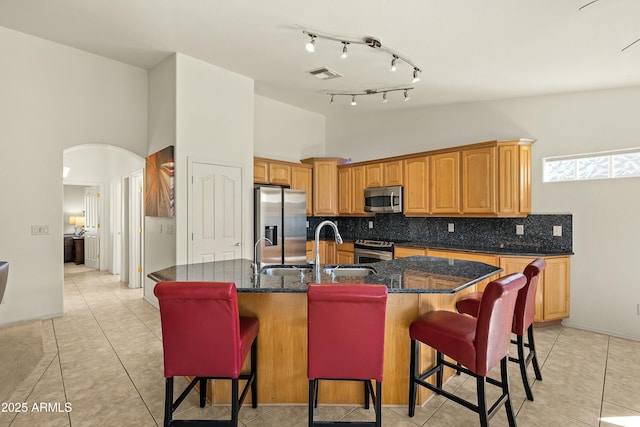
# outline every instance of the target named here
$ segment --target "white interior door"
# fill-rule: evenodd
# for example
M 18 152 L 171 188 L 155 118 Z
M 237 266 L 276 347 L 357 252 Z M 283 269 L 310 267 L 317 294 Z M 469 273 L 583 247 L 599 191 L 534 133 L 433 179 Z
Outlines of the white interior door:
M 138 288 L 142 286 L 143 280 L 142 278 L 143 272 L 142 264 L 143 256 L 142 252 L 143 248 L 142 242 L 143 238 L 143 176 L 142 171 L 138 171 L 130 175 L 130 191 L 129 210 L 130 214 L 129 219 L 130 226 L 129 253 L 130 257 L 129 268 L 129 288 Z
M 130 203 L 129 204 L 130 194 L 130 183 L 129 176 L 127 176 L 122 178 L 121 183 L 121 209 L 119 213 L 120 217 L 120 225 L 119 232 L 121 236 L 120 240 L 121 250 L 121 263 L 120 280 L 123 282 L 129 282 L 129 267 L 130 263 L 129 254 L 130 239 L 129 220 L 130 213 L 129 209 Z
M 85 187 L 84 195 L 85 199 L 85 222 L 84 245 L 84 264 L 88 267 L 100 270 L 100 232 L 101 202 L 100 187 Z
M 240 167 L 218 165 L 193 162 L 192 167 L 192 178 L 190 182 L 190 222 L 188 227 L 191 240 L 189 255 L 189 263 L 198 263 L 241 258 L 242 250 L 242 243 L 241 228 L 242 223 L 241 198 L 242 191 L 241 181 L 242 171 Z

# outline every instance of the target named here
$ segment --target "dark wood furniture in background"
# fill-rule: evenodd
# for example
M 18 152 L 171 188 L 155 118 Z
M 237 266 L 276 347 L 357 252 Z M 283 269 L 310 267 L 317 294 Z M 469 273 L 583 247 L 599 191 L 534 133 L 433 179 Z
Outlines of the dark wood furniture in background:
M 64 261 L 65 263 L 74 261 L 74 244 L 73 235 L 64 235 L 63 239 L 64 247 Z
M 73 238 L 74 246 L 74 260 L 75 264 L 83 264 L 84 262 L 84 238 L 82 237 L 75 237 Z

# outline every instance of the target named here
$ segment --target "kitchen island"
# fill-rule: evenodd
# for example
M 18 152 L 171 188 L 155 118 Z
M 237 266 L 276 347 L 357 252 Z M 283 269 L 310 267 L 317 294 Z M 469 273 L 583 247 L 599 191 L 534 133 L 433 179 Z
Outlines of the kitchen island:
M 309 283 L 313 282 L 313 273 L 280 276 L 252 273 L 252 261 L 244 259 L 197 264 L 173 266 L 147 275 L 155 281 L 224 281 L 236 283 L 240 314 L 258 317 L 260 321 L 258 365 L 259 373 L 258 388 L 261 403 L 304 404 L 308 399 L 307 360 L 307 313 L 306 290 Z M 424 313 L 435 310 L 455 310 L 455 301 L 475 290 L 475 284 L 502 271 L 499 267 L 477 262 L 419 256 L 369 264 L 377 273 L 365 276 L 338 276 L 322 273 L 321 283 L 337 282 L 342 283 L 385 284 L 389 292 L 386 318 L 383 393 L 383 404 L 406 404 L 408 399 L 409 345 L 408 329 L 411 322 Z M 362 384 L 357 382 L 321 381 L 319 403 L 362 404 Z M 213 386 L 212 402 L 228 404 L 230 393 L 229 381 L 219 381 Z M 435 363 L 435 352 L 429 348 L 421 345 L 420 368 L 424 370 Z M 421 390 L 418 399 L 422 403 L 432 392 Z M 453 372 L 447 371 L 445 377 L 450 376 Z

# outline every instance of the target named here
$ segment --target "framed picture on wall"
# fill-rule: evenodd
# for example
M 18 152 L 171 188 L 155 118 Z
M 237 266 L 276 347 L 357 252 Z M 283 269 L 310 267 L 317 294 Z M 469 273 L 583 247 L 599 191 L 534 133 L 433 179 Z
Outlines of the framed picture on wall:
M 164 217 L 173 218 L 175 214 L 174 197 L 174 146 L 169 146 L 164 149 L 146 157 L 144 186 L 145 190 L 145 216 Z

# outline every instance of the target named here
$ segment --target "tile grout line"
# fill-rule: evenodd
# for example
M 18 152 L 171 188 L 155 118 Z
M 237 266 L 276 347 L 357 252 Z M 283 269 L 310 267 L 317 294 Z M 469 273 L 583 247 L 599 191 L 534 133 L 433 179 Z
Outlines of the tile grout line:
M 606 384 L 607 370 L 610 348 L 611 337 L 609 335 L 607 338 L 607 356 L 606 356 L 604 369 L 603 378 L 602 392 L 600 402 L 600 407 L 598 423 L 599 427 L 602 423 L 602 414 L 604 403 L 604 397 Z
M 133 386 L 148 412 L 151 418 L 158 427 L 158 424 L 153 416 L 151 410 L 143 398 L 139 390 L 136 386 L 130 374 L 112 343 L 109 339 L 102 326 L 91 307 L 87 301 L 83 292 L 77 285 L 74 279 L 74 285 L 78 291 L 88 309 L 93 317 L 104 337 L 107 341 L 112 349 L 116 357 L 123 368 Z M 130 311 L 131 311 L 116 294 L 111 291 L 120 303 L 124 306 Z M 137 316 L 135 317 L 144 324 Z M 100 285 L 104 285 L 101 282 Z M 64 385 L 64 378 L 63 383 Z M 71 420 L 70 425 L 71 427 Z M 151 330 L 147 327 L 151 331 Z

